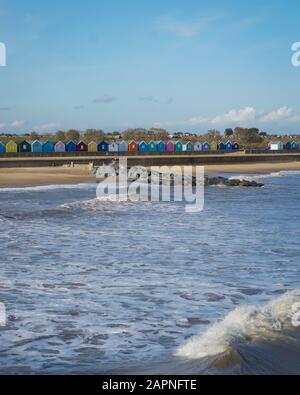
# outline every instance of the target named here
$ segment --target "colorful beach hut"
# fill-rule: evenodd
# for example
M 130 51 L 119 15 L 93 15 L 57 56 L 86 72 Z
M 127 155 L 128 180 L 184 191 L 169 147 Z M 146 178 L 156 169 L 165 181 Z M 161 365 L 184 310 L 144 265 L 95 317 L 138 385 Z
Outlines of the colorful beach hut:
M 77 144 L 73 141 L 69 141 L 65 146 L 65 148 L 66 152 L 76 152 Z
M 38 140 L 36 140 L 32 142 L 31 147 L 31 151 L 34 153 L 42 153 L 43 151 L 43 147 L 42 143 Z
M 103 141 L 99 143 L 98 146 L 98 151 L 101 152 L 108 152 L 109 150 L 109 144 L 105 141 Z
M 212 142 L 210 147 L 211 149 L 211 151 L 217 151 L 218 149 L 218 144 L 216 142 Z
M 61 153 L 66 152 L 66 148 L 64 143 L 60 141 L 56 143 L 54 147 L 54 151 L 57 153 Z
M 202 143 L 200 142 L 196 142 L 194 145 L 194 151 L 198 152 L 202 151 Z
M 194 150 L 194 144 L 190 142 L 186 142 L 188 143 L 183 144 L 183 151 L 188 152 L 193 152 Z
M 114 140 L 109 146 L 109 152 L 114 153 L 118 153 L 119 151 L 119 146 Z
M 291 144 L 291 150 L 297 150 L 297 144 L 294 140 Z
M 287 142 L 285 145 L 285 149 L 287 150 L 291 150 L 291 142 Z
M 175 152 L 183 152 L 183 143 L 182 145 L 181 141 L 177 141 L 175 144 L 174 148 Z
M 169 152 L 170 153 L 175 151 L 175 146 L 173 142 L 174 141 L 169 141 L 168 143 L 167 141 L 166 148 L 166 152 Z
M 233 150 L 239 150 L 240 149 L 240 145 L 236 142 L 234 143 L 233 144 Z
M 157 145 L 155 141 L 151 140 L 148 145 L 148 151 L 151 152 L 157 152 Z
M 279 141 L 279 142 L 270 143 L 269 148 L 272 151 L 280 151 L 284 150 L 284 146 L 283 142 Z
M 128 143 L 126 141 L 122 141 L 119 145 L 119 152 L 122 153 L 128 152 Z
M 138 147 L 138 151 L 142 153 L 144 153 L 148 152 L 148 144 L 144 141 L 143 141 L 139 143 Z
M 203 146 L 203 151 L 210 151 L 211 149 L 211 147 L 209 143 L 208 142 L 204 142 L 202 148 Z
M 94 153 L 98 152 L 98 144 L 93 141 L 89 143 L 88 146 L 88 152 L 94 152 Z
M 165 152 L 166 150 L 166 145 L 164 141 L 159 141 L 157 144 L 157 151 L 161 153 Z
M 222 142 L 221 141 L 218 145 L 218 150 L 221 151 L 225 151 L 226 149 L 226 144 Z
M 135 153 L 139 152 L 138 151 L 138 143 L 133 140 L 134 141 L 131 141 L 128 145 L 128 152 Z
M 226 144 L 226 151 L 232 151 L 233 147 L 233 145 L 231 141 L 228 141 Z
M 77 145 L 76 150 L 79 152 L 86 152 L 88 151 L 88 147 L 87 144 L 86 144 L 82 141 L 80 141 Z
M 5 153 L 5 145 L 4 144 L 0 142 L 0 153 Z
M 42 149 L 44 153 L 53 153 L 54 151 L 54 144 L 50 141 L 48 140 L 44 142 L 42 146 Z
M 17 153 L 18 151 L 18 147 L 17 143 L 16 143 L 13 141 L 9 141 L 6 145 L 6 152 L 9 153 Z
M 300 152 L 300 143 L 298 143 L 297 146 L 297 151 Z
M 18 148 L 18 152 L 25 153 L 30 153 L 31 151 L 31 144 L 25 140 L 20 143 L 19 142 Z

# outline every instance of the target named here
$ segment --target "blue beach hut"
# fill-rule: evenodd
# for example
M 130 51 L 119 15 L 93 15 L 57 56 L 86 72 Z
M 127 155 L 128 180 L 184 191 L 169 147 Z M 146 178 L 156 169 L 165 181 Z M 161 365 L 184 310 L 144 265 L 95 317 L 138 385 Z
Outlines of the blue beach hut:
M 77 144 L 73 141 L 69 141 L 65 146 L 65 151 L 68 152 L 76 152 L 77 146 Z
M 138 147 L 138 151 L 143 153 L 144 152 L 148 152 L 148 144 L 144 141 L 143 141 L 139 143 Z
M 156 145 L 155 141 L 151 140 L 148 145 L 148 151 L 151 152 L 157 152 L 157 143 Z
M 50 153 L 54 152 L 54 145 L 51 141 L 47 140 L 46 143 L 45 141 L 42 147 L 44 153 Z
M 163 152 L 167 151 L 166 150 L 166 145 L 164 141 L 159 141 L 157 144 L 157 151 L 162 153 Z
M 2 143 L 0 143 L 0 153 L 5 153 L 5 145 Z
M 38 140 L 36 140 L 32 142 L 31 147 L 31 151 L 34 153 L 39 153 L 43 152 L 42 147 L 42 143 Z
M 102 142 L 98 144 L 98 152 L 108 152 L 109 150 L 109 145 L 106 141 L 102 141 Z
M 293 151 L 297 150 L 297 144 L 294 140 L 291 144 L 291 150 L 295 150 Z
M 221 151 L 225 151 L 226 149 L 226 144 L 225 144 L 222 142 L 221 141 L 218 145 L 218 150 Z
M 203 151 L 210 151 L 211 149 L 211 147 L 209 143 L 208 142 L 204 142 L 206 143 L 203 143 L 202 147 Z
M 233 147 L 233 145 L 231 141 L 228 141 L 226 144 L 226 151 L 232 151 Z

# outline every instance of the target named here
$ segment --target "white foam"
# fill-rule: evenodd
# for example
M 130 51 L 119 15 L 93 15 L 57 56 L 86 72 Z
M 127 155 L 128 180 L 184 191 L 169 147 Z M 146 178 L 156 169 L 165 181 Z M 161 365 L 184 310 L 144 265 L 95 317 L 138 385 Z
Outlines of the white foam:
M 226 316 L 224 320 L 215 324 L 204 333 L 193 338 L 177 350 L 176 356 L 192 359 L 198 359 L 223 353 L 233 346 L 257 338 L 270 338 L 277 335 L 285 330 L 296 328 L 293 324 L 295 321 L 295 307 L 300 301 L 300 290 L 296 290 L 287 293 L 264 306 L 260 307 L 254 306 L 245 306 L 237 308 Z
M 96 187 L 95 183 L 80 183 L 76 184 L 58 184 L 46 185 L 34 186 L 18 187 L 14 187 L 0 188 L 0 193 L 3 192 L 45 192 L 53 190 L 64 189 L 92 189 L 96 188 Z
M 300 171 L 298 170 L 292 171 L 294 170 L 288 170 L 286 171 L 282 171 L 274 172 L 263 174 L 248 174 L 236 175 L 232 176 L 229 178 L 230 180 L 235 179 L 251 181 L 259 179 L 272 178 L 279 177 L 283 177 L 291 175 L 300 175 Z
M 0 303 L 0 327 L 5 327 L 6 325 L 6 308 L 4 304 L 2 303 Z

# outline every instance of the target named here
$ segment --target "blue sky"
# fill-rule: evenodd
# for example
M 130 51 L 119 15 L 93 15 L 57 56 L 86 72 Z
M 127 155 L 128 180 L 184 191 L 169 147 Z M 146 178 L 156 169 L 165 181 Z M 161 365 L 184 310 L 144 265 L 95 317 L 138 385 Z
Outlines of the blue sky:
M 73 128 L 103 128 L 107 130 L 123 130 L 130 127 L 163 127 L 173 131 L 185 130 L 202 133 L 211 128 L 222 130 L 230 126 L 256 126 L 267 131 L 300 133 L 300 106 L 299 95 L 300 69 L 292 66 L 292 44 L 300 39 L 299 17 L 300 7 L 298 1 L 265 0 L 246 2 L 242 1 L 154 0 L 150 2 L 134 0 L 60 0 L 45 1 L 29 0 L 0 0 L 0 39 L 7 47 L 7 67 L 0 67 L 0 131 L 20 132 L 33 130 L 44 131 Z

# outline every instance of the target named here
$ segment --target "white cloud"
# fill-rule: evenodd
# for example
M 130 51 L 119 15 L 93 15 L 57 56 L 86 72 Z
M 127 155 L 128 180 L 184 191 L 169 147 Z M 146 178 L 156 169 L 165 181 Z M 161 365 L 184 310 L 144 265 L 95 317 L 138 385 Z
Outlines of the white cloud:
M 262 117 L 260 118 L 261 122 L 271 122 L 269 123 L 283 121 L 299 120 L 299 116 L 295 114 L 294 114 L 292 109 L 286 106 L 284 106 L 275 111 L 266 114 Z
M 187 38 L 192 37 L 197 35 L 212 22 L 216 20 L 216 17 L 205 17 L 192 21 L 180 21 L 173 17 L 169 16 L 159 16 L 155 22 L 156 26 L 159 30 L 174 34 L 178 36 Z
M 214 116 L 210 118 L 202 116 L 196 116 L 189 119 L 184 123 L 187 125 L 194 126 L 206 124 L 209 125 L 232 126 L 236 126 L 238 125 L 243 126 L 254 125 L 254 123 L 267 123 L 271 125 L 280 122 L 284 122 L 295 123 L 300 122 L 300 114 L 298 114 L 290 108 L 286 106 L 284 106 L 274 111 L 267 113 L 263 113 L 259 112 L 252 107 L 248 106 L 242 109 L 233 109 L 228 112 L 224 114 Z
M 3 129 L 5 127 L 5 123 L 0 123 L 0 129 Z
M 13 121 L 11 124 L 12 129 L 13 128 L 17 128 L 21 127 L 25 125 L 25 121 L 21 120 L 15 120 L 17 121 Z
M 62 125 L 58 122 L 54 123 L 47 123 L 39 126 L 34 129 L 43 130 L 49 130 L 51 131 L 60 127 Z
M 213 124 L 225 124 L 239 122 L 247 122 L 254 121 L 256 118 L 256 112 L 254 108 L 252 107 L 245 107 L 244 109 L 236 110 L 234 109 L 223 115 L 218 115 L 211 120 L 212 125 Z

